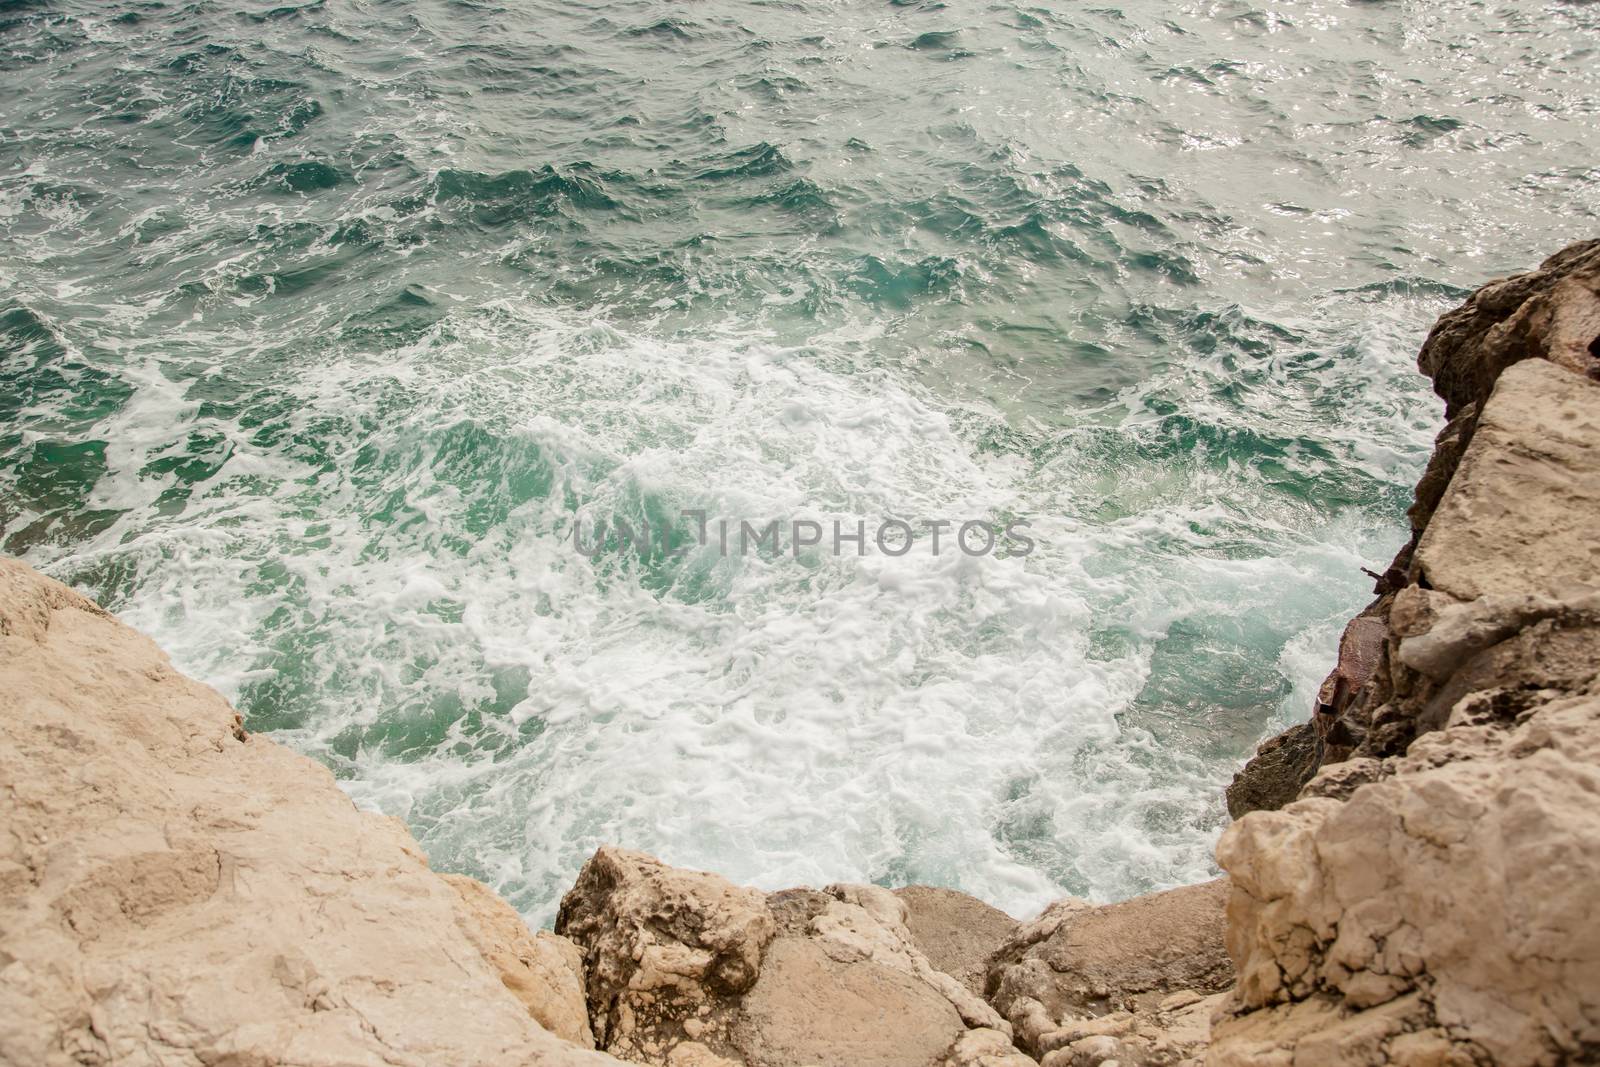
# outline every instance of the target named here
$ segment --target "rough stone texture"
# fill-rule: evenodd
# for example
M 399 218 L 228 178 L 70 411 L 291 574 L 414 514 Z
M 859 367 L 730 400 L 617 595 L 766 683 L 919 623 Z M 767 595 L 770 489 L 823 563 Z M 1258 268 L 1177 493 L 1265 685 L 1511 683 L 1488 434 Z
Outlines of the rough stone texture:
M 1582 696 L 1536 693 L 1531 710 L 1471 698 L 1458 704 L 1447 728 L 1419 739 L 1405 757 L 1390 758 L 1386 775 L 1353 791 L 1345 802 L 1321 796 L 1299 800 L 1280 812 L 1255 812 L 1227 830 L 1218 857 L 1233 879 L 1228 941 L 1239 968 L 1238 987 L 1213 1035 L 1210 1063 L 1217 1065 L 1315 1062 L 1329 1064 L 1412 1063 L 1530 1065 L 1600 1061 L 1600 925 L 1594 921 L 1594 888 L 1600 876 L 1600 687 Z
M 1600 546 L 1592 531 L 1600 492 L 1600 413 L 1593 398 L 1600 369 L 1600 241 L 1586 241 L 1550 257 L 1538 270 L 1486 284 L 1459 308 L 1441 317 L 1419 354 L 1419 365 L 1447 404 L 1447 420 L 1409 513 L 1414 535 L 1377 583 L 1378 598 L 1362 615 L 1385 627 L 1363 684 L 1344 684 L 1313 713 L 1320 769 L 1351 759 L 1380 759 L 1401 754 L 1417 735 L 1439 727 L 1463 688 L 1496 667 L 1485 660 L 1455 683 L 1412 667 L 1398 655 L 1405 628 L 1416 634 L 1432 623 L 1416 613 L 1446 611 L 1455 603 L 1489 597 L 1534 595 L 1562 602 L 1594 591 Z M 1303 737 L 1265 744 L 1237 777 L 1238 811 L 1278 807 L 1311 786 L 1303 761 L 1286 758 L 1283 749 L 1303 751 Z M 1564 610 L 1548 626 L 1570 660 L 1588 642 L 1572 633 L 1575 616 Z M 1519 685 L 1539 682 L 1538 649 L 1524 648 Z M 1344 646 L 1330 685 L 1338 682 L 1346 660 Z
M 84 598 L 14 561 L 0 559 L 0 1062 L 35 1067 L 72 1064 L 340 1065 L 606 1064 L 613 1058 L 574 1047 L 544 1029 L 488 944 L 515 944 L 503 914 L 488 913 L 428 868 L 420 851 L 398 821 L 356 810 L 324 768 L 261 737 L 246 737 L 232 708 L 214 691 L 177 674 L 157 647 Z
M 1189 990 L 1168 996 L 1152 1008 L 1137 1012 L 1123 1011 L 1070 1023 L 1045 1036 L 1041 1067 L 1199 1067 L 1207 1050 L 1212 1016 L 1227 996 L 1221 993 L 1203 997 Z
M 1011 937 L 1020 924 L 1011 916 L 973 897 L 955 890 L 925 886 L 909 886 L 893 891 L 908 909 L 907 927 L 916 946 L 922 951 L 934 968 L 956 978 L 976 994 L 982 995 L 989 958 Z
M 940 1065 L 1019 1066 L 1007 1021 L 962 983 L 933 967 L 911 938 L 906 905 L 893 893 L 876 887 L 844 885 L 767 894 L 734 886 L 714 874 L 675 869 L 641 853 L 607 847 L 595 853 L 562 903 L 556 930 L 576 942 L 583 952 L 594 1032 L 602 1047 L 627 1060 L 670 1067 L 700 1064 L 710 1067 L 934 1067 Z
M 948 1053 L 942 1067 L 1034 1067 L 1035 1061 L 1015 1048 L 1007 1034 L 988 1028 L 977 1028 L 965 1032 Z
M 1506 370 L 1482 411 L 1474 437 L 1415 552 L 1415 568 L 1425 586 L 1465 601 L 1496 594 L 1566 596 L 1600 587 L 1600 541 L 1592 522 L 1600 510 L 1600 412 L 1596 384 L 1547 362 L 1528 360 Z
M 1230 816 L 1236 819 L 1253 810 L 1274 810 L 1294 800 L 1319 767 L 1321 748 L 1313 724 L 1304 722 L 1264 741 L 1249 762 L 1237 772 L 1226 790 L 1226 803 Z
M 966 1029 L 952 1005 L 937 991 L 906 970 L 866 957 L 837 958 L 822 941 L 801 937 L 785 937 L 773 946 L 769 968 L 752 990 L 733 1029 L 732 1042 L 744 1063 L 777 1065 L 826 1064 L 835 1067 L 889 1067 L 893 1064 L 935 1064 Z
M 573 942 L 547 931 L 531 931 L 514 909 L 484 884 L 466 876 L 447 874 L 442 876 L 456 891 L 462 904 L 457 913 L 464 932 L 499 975 L 504 986 L 511 991 L 543 1028 L 575 1044 L 591 1049 L 596 1046 L 589 1022 L 581 952 Z
M 1600 515 L 1600 384 L 1543 361 L 1525 361 L 1508 368 L 1481 410 L 1477 430 L 1415 551 L 1409 584 L 1388 597 L 1388 634 L 1382 667 L 1341 720 L 1340 729 L 1354 742 L 1350 755 L 1379 758 L 1402 754 L 1415 737 L 1442 726 L 1451 707 L 1470 691 L 1491 686 L 1574 689 L 1592 675 L 1597 635 L 1592 600 L 1600 588 L 1600 540 L 1593 534 Z
M 1072 898 L 1052 904 L 1039 918 L 1021 927 L 991 960 L 986 987 L 991 1003 L 1012 1022 L 1018 1046 L 1038 1057 L 1091 1037 L 1104 1038 L 1074 1052 L 1072 1061 L 1099 1062 L 1092 1054 L 1126 1063 L 1173 1062 L 1194 1052 L 1194 1019 L 1187 1015 L 1179 1024 L 1164 1016 L 1228 987 L 1234 974 L 1224 943 L 1225 881 L 1218 880 L 1098 907 Z M 1170 1039 L 1170 1055 L 1157 1055 L 1152 1035 L 1172 1032 L 1174 1025 L 1190 1036 Z
M 1469 406 L 1482 404 L 1503 372 L 1514 363 L 1529 359 L 1543 359 L 1581 375 L 1592 375 L 1600 361 L 1593 342 L 1600 333 L 1600 239 L 1576 243 L 1547 259 L 1537 270 L 1484 284 L 1460 307 L 1441 316 L 1424 343 L 1418 358 L 1419 369 L 1433 381 L 1435 390 L 1447 403 L 1446 417 L 1452 419 Z
M 1227 942 L 1240 979 L 1214 1019 L 1208 1065 L 1549 1065 L 1600 1062 L 1600 925 L 1594 921 L 1594 886 L 1600 883 L 1600 557 L 1600 385 L 1592 377 L 1600 340 L 1600 243 L 1589 242 L 1548 261 L 1539 273 L 1490 285 L 1437 326 L 1421 359 L 1453 415 L 1418 493 L 1419 534 L 1386 575 L 1370 615 L 1386 624 L 1382 653 L 1370 677 L 1329 728 L 1321 769 L 1286 808 L 1248 813 L 1223 834 L 1217 857 L 1232 879 Z
M 659 1064 L 677 1043 L 699 1039 L 703 1031 L 722 1033 L 737 1011 L 738 999 L 754 985 L 777 925 L 760 891 L 736 887 L 714 875 L 675 869 L 641 853 L 609 847 L 600 849 L 583 868 L 573 889 L 564 897 L 555 929 L 581 946 L 593 1028 L 599 1045 L 626 1059 Z
M 1384 656 L 1388 627 L 1384 612 L 1390 605 L 1390 598 L 1382 598 L 1370 612 L 1353 619 L 1342 633 L 1335 667 L 1320 687 L 1312 721 L 1320 764 L 1346 759 L 1350 754 L 1347 739 L 1341 735 L 1339 724 L 1372 678 Z

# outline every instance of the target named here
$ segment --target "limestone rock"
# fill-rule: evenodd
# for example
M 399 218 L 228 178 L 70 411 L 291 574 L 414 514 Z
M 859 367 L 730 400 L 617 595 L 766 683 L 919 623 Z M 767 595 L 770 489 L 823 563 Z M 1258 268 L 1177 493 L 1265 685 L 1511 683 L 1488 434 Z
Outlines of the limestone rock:
M 1182 994 L 1195 1000 L 1223 991 L 1234 978 L 1224 939 L 1225 881 L 1218 880 L 1099 907 L 1068 899 L 1051 906 L 1037 921 L 1023 926 L 992 960 L 986 985 L 991 1002 L 1012 1022 L 1019 1047 L 1038 1056 L 1082 1038 L 1108 1035 L 1097 1027 L 1116 1025 L 1116 1037 L 1143 1028 L 1156 1033 L 1169 1027 L 1156 1019 L 1171 996 Z M 1099 1021 L 1115 1017 L 1115 1025 Z
M 1442 316 L 1428 336 L 1418 357 L 1419 369 L 1433 381 L 1436 392 L 1447 401 L 1447 417 L 1453 418 L 1465 407 L 1485 400 L 1504 371 L 1519 360 L 1544 359 L 1579 374 L 1591 374 L 1600 359 L 1593 345 L 1600 332 L 1600 239 L 1576 243 L 1546 260 L 1537 270 L 1487 283 L 1475 292 L 1462 306 Z
M 585 1049 L 596 1047 L 588 1017 L 581 952 L 571 941 L 547 931 L 531 931 L 514 909 L 488 887 L 472 878 L 448 874 L 441 876 L 455 889 L 459 899 L 458 919 L 467 936 L 499 974 L 502 984 L 516 996 L 543 1028 Z
M 1485 284 L 1461 307 L 1441 317 L 1419 355 L 1419 364 L 1447 403 L 1447 418 L 1410 513 L 1414 535 L 1377 583 L 1378 598 L 1361 616 L 1376 625 L 1374 652 L 1357 672 L 1345 672 L 1347 633 L 1335 672 L 1312 719 L 1319 742 L 1315 770 L 1352 758 L 1379 759 L 1401 755 L 1414 738 L 1440 727 L 1453 704 L 1500 672 L 1510 685 L 1536 688 L 1562 673 L 1537 659 L 1578 659 L 1592 644 L 1580 604 L 1554 609 L 1542 631 L 1561 647 L 1545 654 L 1525 612 L 1510 603 L 1521 597 L 1540 597 L 1545 604 L 1578 601 L 1600 589 L 1600 561 L 1593 532 L 1600 509 L 1600 404 L 1595 403 L 1600 367 L 1600 241 L 1586 241 L 1558 253 L 1532 272 Z M 1280 806 L 1309 785 L 1299 734 L 1265 744 L 1237 777 L 1234 814 Z M 1504 641 L 1527 630 L 1522 646 L 1488 654 L 1489 638 Z M 1584 672 L 1567 670 L 1559 686 L 1571 692 Z M 1521 672 L 1496 664 L 1496 657 L 1519 659 Z M 1432 630 L 1439 612 L 1452 616 L 1445 630 Z M 1471 624 L 1473 633 L 1456 638 L 1453 629 Z
M 1391 598 L 1384 672 L 1365 692 L 1360 729 L 1365 736 L 1352 754 L 1380 758 L 1401 754 L 1416 736 L 1441 727 L 1452 707 L 1471 692 L 1498 687 L 1580 689 L 1594 676 L 1600 645 L 1600 559 L 1593 531 L 1600 516 L 1600 384 L 1543 361 L 1525 361 L 1509 367 L 1484 403 L 1475 434 L 1415 551 L 1413 582 Z
M 1465 601 L 1496 594 L 1568 596 L 1585 591 L 1600 591 L 1600 563 L 1595 556 L 1596 537 L 1591 521 L 1600 507 L 1600 386 L 1545 361 L 1527 361 L 1511 367 L 1501 377 L 1480 415 L 1477 430 L 1415 552 L 1419 577 L 1429 587 Z
M 1323 766 L 1292 804 L 1247 814 L 1222 835 L 1217 857 L 1232 879 L 1226 939 L 1239 979 L 1213 1020 L 1208 1065 L 1518 1067 L 1600 1062 L 1600 926 L 1594 922 L 1594 888 L 1600 876 L 1600 576 L 1600 384 L 1593 379 L 1600 337 L 1600 242 L 1588 242 L 1551 259 L 1536 273 L 1489 285 L 1437 326 L 1420 359 L 1453 415 L 1412 513 L 1422 523 L 1367 614 L 1386 622 L 1382 654 L 1359 694 L 1337 717 L 1347 747 L 1325 746 Z
M 1344 802 L 1325 797 L 1304 798 L 1279 812 L 1251 814 L 1225 832 L 1217 855 L 1234 880 L 1227 939 L 1239 969 L 1238 987 L 1213 1035 L 1211 1063 L 1224 1065 L 1311 1060 L 1332 1065 L 1396 1062 L 1491 1063 L 1507 1066 L 1591 1062 L 1600 1054 L 1600 928 L 1593 920 L 1593 887 L 1600 878 L 1600 815 L 1591 799 L 1600 792 L 1600 694 L 1552 698 L 1508 721 L 1477 717 L 1472 700 L 1462 703 L 1446 728 L 1419 739 L 1406 756 L 1392 760 L 1386 777 L 1359 787 Z
M 563 902 L 556 929 L 581 946 L 594 1030 L 601 1047 L 629 1061 L 675 1067 L 701 1063 L 723 1067 L 930 1067 L 947 1062 L 984 1067 L 1012 1067 L 1009 1023 L 957 979 L 932 967 L 907 928 L 908 907 L 896 894 L 878 887 L 843 885 L 766 894 L 734 886 L 714 874 L 675 869 L 645 854 L 608 847 L 594 855 Z
M 743 1062 L 753 1065 L 816 1065 L 828 1067 L 882 1067 L 936 1063 L 966 1030 L 955 1008 L 937 991 L 908 972 L 870 957 L 839 960 L 818 940 L 786 936 L 773 946 L 770 965 L 747 999 L 731 1039 Z
M 428 868 L 416 844 L 397 821 L 357 810 L 323 767 L 259 736 L 245 737 L 235 711 L 215 692 L 178 674 L 155 646 L 84 598 L 12 560 L 0 563 L 0 1062 L 35 1067 L 90 1063 L 144 1064 L 469 1065 L 615 1063 L 610 1057 L 576 1047 L 541 1027 L 545 1006 L 508 986 L 497 947 L 523 938 L 471 888 L 466 895 Z
M 1010 916 L 978 899 L 954 890 L 918 885 L 893 891 L 908 909 L 907 927 L 917 948 L 921 950 L 934 968 L 952 976 L 981 997 L 989 958 L 1015 931 L 1019 924 Z
M 715 875 L 675 869 L 642 853 L 608 847 L 597 850 L 562 903 L 555 930 L 582 948 L 593 1029 L 599 1045 L 625 1059 L 661 1064 L 675 1045 L 714 1033 L 723 1042 L 728 1024 L 737 1012 L 738 998 L 754 985 L 777 926 L 761 892 L 734 886 Z
M 1264 741 L 1249 762 L 1237 772 L 1226 790 L 1226 801 L 1229 814 L 1236 819 L 1250 811 L 1276 809 L 1296 798 L 1318 768 L 1321 748 L 1312 723 L 1302 723 Z
M 1008 1036 L 1000 1031 L 986 1028 L 967 1030 L 949 1051 L 940 1067 L 1034 1067 L 1035 1061 L 1015 1048 Z
M 1045 1036 L 1041 1067 L 1197 1067 L 1203 1062 L 1209 1040 L 1212 1015 L 1224 1001 L 1226 994 L 1219 993 L 1204 997 L 1192 991 L 1181 991 L 1140 1012 L 1122 1011 L 1069 1024 Z
M 1320 687 L 1312 719 L 1320 762 L 1332 762 L 1348 758 L 1352 739 L 1339 729 L 1341 721 L 1383 661 L 1389 628 L 1381 614 L 1375 612 L 1358 616 L 1347 625 L 1341 636 L 1336 664 Z

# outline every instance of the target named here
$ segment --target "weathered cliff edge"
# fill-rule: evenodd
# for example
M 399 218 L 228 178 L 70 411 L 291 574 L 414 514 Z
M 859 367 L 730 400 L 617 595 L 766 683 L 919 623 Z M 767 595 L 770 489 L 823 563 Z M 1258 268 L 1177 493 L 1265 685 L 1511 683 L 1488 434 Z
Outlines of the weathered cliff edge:
M 1408 514 L 1413 534 L 1376 584 L 1377 597 L 1344 631 L 1336 665 L 1323 684 L 1312 719 L 1267 742 L 1227 790 L 1230 814 L 1278 808 L 1292 800 L 1319 769 L 1349 762 L 1341 778 L 1348 785 L 1373 768 L 1366 760 L 1402 755 L 1417 736 L 1443 727 L 1454 705 L 1468 693 L 1548 681 L 1573 692 L 1589 677 L 1580 661 L 1558 669 L 1552 658 L 1593 651 L 1582 632 L 1592 621 L 1597 565 L 1596 509 L 1600 496 L 1592 385 L 1600 376 L 1600 249 L 1600 240 L 1577 243 L 1546 260 L 1537 270 L 1488 283 L 1437 322 L 1422 347 L 1417 363 L 1446 403 L 1446 419 Z M 1479 654 L 1548 618 L 1550 625 L 1530 633 L 1523 646 L 1538 646 L 1548 678 L 1500 662 L 1516 648 L 1503 647 L 1499 658 Z
M 1489 283 L 1435 325 L 1418 360 L 1447 404 L 1447 418 L 1410 513 L 1414 534 L 1377 586 L 1378 598 L 1347 630 L 1311 722 L 1268 744 L 1230 789 L 1230 806 L 1243 817 L 1222 835 L 1217 857 L 1232 879 L 1227 939 L 1240 981 L 1214 1024 L 1209 1062 L 1217 1064 L 1543 1064 L 1600 1062 L 1600 922 L 1595 919 L 1600 870 L 1600 383 L 1600 240 L 1568 247 L 1531 273 Z
M 399 821 L 357 811 L 325 768 L 261 737 L 246 737 L 232 708 L 214 691 L 175 672 L 159 649 L 85 598 L 13 561 L 0 559 L 0 1063 L 22 1067 L 74 1064 L 389 1066 L 400 1065 L 615 1064 L 593 1048 L 576 949 L 550 934 L 532 934 L 510 906 L 473 880 L 434 874 Z
M 1600 925 L 1591 917 L 1600 864 L 1600 450 L 1600 241 L 1555 256 L 1537 272 L 1488 285 L 1436 327 L 1421 355 L 1450 417 L 1411 510 L 1415 535 L 1379 583 L 1378 598 L 1349 628 L 1312 722 L 1265 746 L 1229 793 L 1242 816 L 1218 844 L 1228 878 L 1102 907 L 1065 899 L 1023 925 L 958 892 L 843 885 L 766 894 L 618 848 L 598 851 L 563 902 L 555 934 L 530 932 L 508 906 L 472 879 L 434 874 L 399 823 L 355 810 L 323 768 L 243 729 L 218 694 L 175 673 L 159 650 L 80 596 L 10 560 L 0 570 L 0 1064 L 413 1065 L 646 1063 L 672 1067 L 1165 1067 L 1177 1065 L 1522 1065 L 1600 1062 Z
M 617 1058 L 682 1067 L 761 1065 L 1025 1067 L 1006 1022 L 976 991 L 989 950 L 1016 924 L 962 894 L 843 886 L 769 894 L 733 886 L 713 874 L 674 870 L 643 854 L 604 848 L 589 861 L 561 911 L 564 936 L 531 932 L 508 904 L 473 879 L 434 873 L 400 822 L 357 810 L 323 767 L 241 727 L 238 715 L 216 692 L 176 673 L 156 646 L 80 595 L 12 560 L 0 559 L 0 1064 L 22 1067 L 86 1064 L 333 1067 L 617 1064 Z M 921 944 L 967 982 L 935 968 Z

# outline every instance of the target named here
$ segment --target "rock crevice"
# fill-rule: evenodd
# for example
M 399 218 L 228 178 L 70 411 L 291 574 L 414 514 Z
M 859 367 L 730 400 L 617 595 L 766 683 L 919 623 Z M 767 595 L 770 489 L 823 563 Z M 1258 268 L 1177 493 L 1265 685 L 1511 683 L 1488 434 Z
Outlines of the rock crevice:
M 1240 977 L 1214 1022 L 1208 1064 L 1455 1064 L 1548 1065 L 1600 1061 L 1600 928 L 1593 920 L 1593 887 L 1600 878 L 1600 622 L 1600 240 L 1567 248 L 1531 273 L 1488 284 L 1435 326 L 1418 360 L 1447 404 L 1448 421 L 1410 511 L 1414 535 L 1378 584 L 1378 598 L 1362 617 L 1371 642 L 1357 669 L 1348 667 L 1348 637 L 1310 725 L 1317 743 L 1306 758 L 1288 767 L 1268 744 L 1235 781 L 1228 799 L 1239 818 L 1218 843 L 1218 860 L 1229 874 L 1228 945 Z

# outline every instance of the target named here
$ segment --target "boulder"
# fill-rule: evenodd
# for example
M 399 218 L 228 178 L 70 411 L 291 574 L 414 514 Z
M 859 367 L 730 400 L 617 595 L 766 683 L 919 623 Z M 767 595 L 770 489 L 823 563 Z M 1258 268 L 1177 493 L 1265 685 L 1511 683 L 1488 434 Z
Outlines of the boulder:
M 434 874 L 400 822 L 356 809 L 325 768 L 241 727 L 239 716 L 216 692 L 177 673 L 156 646 L 83 597 L 12 560 L 0 559 L 0 961 L 0 1062 L 34 1067 L 89 1063 L 146 1064 L 467 1065 L 616 1063 L 611 1057 L 583 1049 L 583 1027 L 572 1016 L 576 979 L 558 945 L 540 949 L 513 913 L 487 904 L 485 888 Z
M 998 1013 L 957 979 L 933 967 L 908 930 L 908 906 L 892 892 L 873 886 L 840 885 L 767 894 L 730 884 L 714 874 L 673 868 L 643 853 L 607 847 L 596 851 L 563 901 L 555 928 L 582 949 L 594 1033 L 601 1047 L 626 1060 L 669 1067 L 702 1064 L 712 1067 L 931 1067 L 943 1064 L 1018 1067 L 1029 1061 L 1010 1045 L 1010 1026 Z
M 1047 1036 L 1040 1067 L 1199 1067 L 1204 1061 L 1210 1033 L 1211 1017 L 1227 995 L 1221 993 L 1203 997 L 1190 990 L 1171 995 L 1143 1011 L 1122 1011 L 1065 1024 Z
M 916 885 L 893 890 L 908 910 L 906 925 L 917 948 L 922 951 L 934 968 L 956 978 L 979 996 L 983 991 L 989 958 L 1010 938 L 1020 924 L 1011 916 L 970 895 L 946 888 Z
M 988 999 L 1011 1022 L 1020 1048 L 1040 1057 L 1090 1038 L 1100 1038 L 1057 1062 L 1101 1062 L 1094 1056 L 1126 1063 L 1157 1062 L 1156 1035 L 1168 1035 L 1168 1058 L 1183 1059 L 1203 1046 L 1204 1026 L 1197 1029 L 1193 1011 L 1176 1020 L 1173 1014 L 1229 987 L 1234 977 L 1223 934 L 1227 882 L 1218 880 L 1100 906 L 1069 898 L 1052 905 L 1035 921 L 1023 925 L 992 959 L 987 980 Z M 1175 1029 L 1188 1034 L 1187 1040 L 1174 1037 Z
M 604 846 L 588 862 L 562 903 L 555 930 L 581 947 L 593 1029 L 600 1046 L 627 1060 L 661 1064 L 678 1043 L 713 1038 L 721 1046 L 742 996 L 754 986 L 777 925 L 762 892 L 735 886 L 709 873 L 677 870 L 642 853 Z

